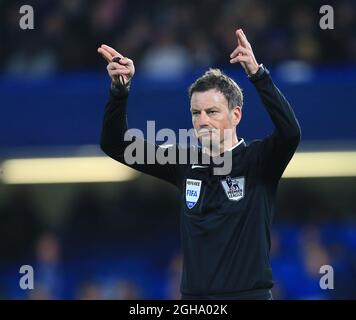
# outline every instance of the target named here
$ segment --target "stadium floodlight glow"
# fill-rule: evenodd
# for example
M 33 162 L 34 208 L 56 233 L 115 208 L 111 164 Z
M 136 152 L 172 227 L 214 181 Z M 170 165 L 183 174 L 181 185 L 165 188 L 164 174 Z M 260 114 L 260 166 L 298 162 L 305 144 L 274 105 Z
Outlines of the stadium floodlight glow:
M 356 151 L 338 151 L 328 152 L 324 151 L 322 152 L 297 152 L 293 157 L 286 170 L 283 175 L 283 178 L 296 178 L 329 177 L 347 177 L 356 176 Z
M 37 184 L 66 183 L 111 182 L 126 181 L 136 178 L 140 173 L 107 157 L 67 157 L 65 158 L 45 158 L 23 159 L 13 159 L 4 161 L 1 166 L 1 179 L 3 183 L 10 184 Z
M 12 159 L 6 160 L 1 164 L 1 168 L 0 182 L 7 184 L 39 184 L 70 183 L 111 182 L 125 181 L 134 179 L 140 175 L 139 172 L 115 161 L 108 157 L 63 157 L 61 158 L 44 158 Z M 307 178 L 330 177 L 356 177 L 356 151 L 346 151 L 330 152 L 323 151 L 319 152 L 296 152 L 283 175 L 283 178 Z

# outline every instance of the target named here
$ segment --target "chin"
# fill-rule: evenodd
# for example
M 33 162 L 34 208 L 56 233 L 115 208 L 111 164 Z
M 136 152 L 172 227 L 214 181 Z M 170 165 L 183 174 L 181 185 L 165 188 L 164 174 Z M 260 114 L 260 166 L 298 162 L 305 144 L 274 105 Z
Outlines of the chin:
M 203 140 L 202 137 L 199 137 L 199 140 L 202 146 L 210 149 L 211 148 L 215 148 L 220 147 L 220 141 L 218 139 L 214 139 L 213 137 L 204 136 Z

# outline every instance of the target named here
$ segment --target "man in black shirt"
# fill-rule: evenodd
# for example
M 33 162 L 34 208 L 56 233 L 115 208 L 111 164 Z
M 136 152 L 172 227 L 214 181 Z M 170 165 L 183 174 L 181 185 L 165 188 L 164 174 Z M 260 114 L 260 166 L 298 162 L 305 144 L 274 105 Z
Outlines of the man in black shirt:
M 189 90 L 193 126 L 201 144 L 199 148 L 191 147 L 198 155 L 193 161 L 191 156 L 185 163 L 179 163 L 178 156 L 182 151 L 181 146 L 175 145 L 164 148 L 164 153 L 174 149 L 176 156 L 174 163 L 133 163 L 127 159 L 126 148 L 130 143 L 123 138 L 127 130 L 126 108 L 130 82 L 135 70 L 133 62 L 105 44 L 97 50 L 108 62 L 108 72 L 112 80 L 110 95 L 104 115 L 101 143 L 102 150 L 112 158 L 133 168 L 172 183 L 182 192 L 182 206 L 180 218 L 183 255 L 183 271 L 181 285 L 182 299 L 271 299 L 272 277 L 269 254 L 270 250 L 270 232 L 278 183 L 300 140 L 300 128 L 290 105 L 272 81 L 269 72 L 264 66 L 257 63 L 250 44 L 241 28 L 236 32 L 237 46 L 230 57 L 230 62 L 241 64 L 258 93 L 275 127 L 274 132 L 262 140 L 255 140 L 248 144 L 241 138 L 237 137 L 236 128 L 242 116 L 243 95 L 238 85 L 218 69 L 211 69 L 193 83 Z M 226 172 L 218 171 L 215 159 L 222 156 L 231 161 L 230 171 Z M 151 147 L 157 152 L 164 147 L 141 141 L 145 151 Z

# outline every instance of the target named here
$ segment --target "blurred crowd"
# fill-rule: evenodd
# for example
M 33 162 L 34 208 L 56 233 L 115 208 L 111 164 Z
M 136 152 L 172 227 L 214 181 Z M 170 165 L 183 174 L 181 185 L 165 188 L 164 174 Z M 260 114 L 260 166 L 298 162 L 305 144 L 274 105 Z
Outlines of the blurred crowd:
M 180 74 L 191 68 L 204 68 L 208 66 L 223 66 L 229 63 L 229 56 L 236 44 L 234 30 L 239 27 L 243 28 L 253 46 L 257 60 L 270 64 L 291 60 L 303 61 L 309 63 L 332 63 L 355 62 L 356 52 L 356 2 L 351 0 L 332 1 L 335 15 L 333 30 L 322 30 L 318 24 L 322 15 L 318 12 L 324 1 L 317 0 L 312 1 L 282 0 L 265 1 L 257 0 L 174 0 L 170 1 L 116 0 L 51 0 L 45 1 L 34 0 L 25 2 L 34 7 L 34 30 L 21 30 L 19 26 L 19 3 L 15 1 L 2 1 L 0 13 L 0 65 L 3 70 L 10 73 L 24 73 L 39 74 L 55 72 L 103 69 L 103 62 L 96 52 L 97 47 L 103 43 L 109 44 L 125 55 L 131 57 L 143 72 Z

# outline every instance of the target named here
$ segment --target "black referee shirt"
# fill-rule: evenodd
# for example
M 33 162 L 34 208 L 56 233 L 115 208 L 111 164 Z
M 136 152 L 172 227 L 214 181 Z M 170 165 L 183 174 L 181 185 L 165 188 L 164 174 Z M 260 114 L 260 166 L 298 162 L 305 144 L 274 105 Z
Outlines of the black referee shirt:
M 239 143 L 231 150 L 232 162 L 232 171 L 227 175 L 215 175 L 213 170 L 215 165 L 213 161 L 209 165 L 202 163 L 201 150 L 197 148 L 199 155 L 197 163 L 179 164 L 128 164 L 132 168 L 167 181 L 178 187 L 181 192 L 181 237 L 183 253 L 183 271 L 181 285 L 182 299 L 268 299 L 273 285 L 269 254 L 271 245 L 270 232 L 278 183 L 300 140 L 300 127 L 289 103 L 274 84 L 267 69 L 251 79 L 275 127 L 274 133 L 262 140 L 256 140 L 247 144 L 239 137 Z M 119 162 L 127 164 L 124 158 L 125 148 L 131 143 L 123 140 L 127 128 L 126 109 L 128 94 L 128 89 L 124 87 L 116 87 L 111 90 L 110 97 L 105 110 L 100 148 L 108 155 Z M 177 158 L 182 149 L 178 146 L 171 146 L 176 149 Z M 145 141 L 141 141 L 146 150 L 150 145 Z M 152 146 L 156 150 L 162 147 Z

